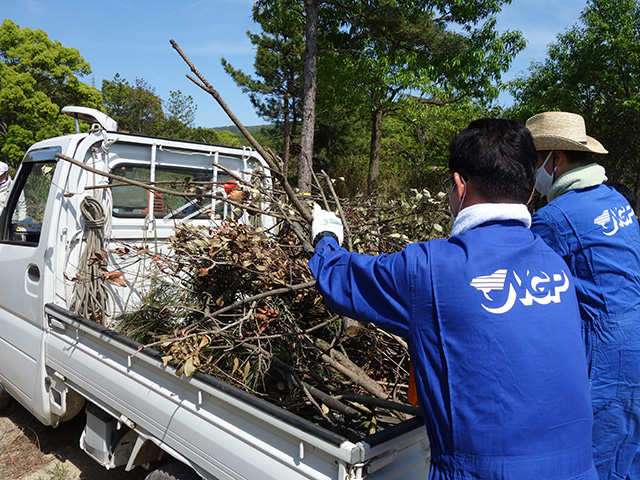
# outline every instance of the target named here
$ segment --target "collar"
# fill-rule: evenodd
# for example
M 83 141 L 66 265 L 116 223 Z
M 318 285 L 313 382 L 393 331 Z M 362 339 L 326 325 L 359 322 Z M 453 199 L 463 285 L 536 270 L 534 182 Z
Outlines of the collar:
M 531 224 L 531 216 L 526 205 L 522 204 L 492 203 L 486 203 L 484 204 L 477 204 L 464 208 L 457 216 L 453 226 L 451 236 L 458 235 L 489 221 L 493 221 L 516 220 L 522 222 L 527 229 Z
M 586 188 L 602 184 L 607 180 L 604 167 L 596 163 L 592 163 L 587 165 L 573 169 L 558 177 L 551 187 L 547 195 L 548 203 L 565 193 L 571 190 Z

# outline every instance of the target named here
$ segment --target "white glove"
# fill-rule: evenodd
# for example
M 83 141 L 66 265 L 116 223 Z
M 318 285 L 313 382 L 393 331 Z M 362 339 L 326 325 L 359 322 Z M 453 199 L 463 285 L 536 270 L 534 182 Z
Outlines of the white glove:
M 340 246 L 342 244 L 344 236 L 343 231 L 343 226 L 341 220 L 332 212 L 324 210 L 316 203 L 314 203 L 313 208 L 311 235 L 312 244 L 315 246 L 316 240 L 320 240 L 317 236 L 325 232 L 329 232 L 335 236 Z

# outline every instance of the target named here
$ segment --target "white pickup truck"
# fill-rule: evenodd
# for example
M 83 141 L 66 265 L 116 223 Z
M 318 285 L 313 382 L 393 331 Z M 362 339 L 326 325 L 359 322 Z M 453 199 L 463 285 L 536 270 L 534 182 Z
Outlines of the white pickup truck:
M 18 170 L 7 205 L 0 218 L 0 398 L 15 398 L 45 425 L 55 426 L 85 411 L 86 425 L 79 443 L 82 449 L 107 469 L 150 467 L 149 480 L 236 479 L 336 479 L 424 479 L 429 475 L 429 445 L 421 419 L 407 420 L 355 443 L 213 377 L 198 372 L 193 377 L 176 376 L 174 366 L 164 366 L 159 354 L 94 321 L 71 312 L 72 280 L 78 269 L 86 239 L 82 203 L 85 197 L 96 198 L 105 211 L 105 249 L 114 248 L 119 241 L 160 245 L 182 221 L 211 224 L 211 212 L 223 207 L 212 200 L 203 207 L 184 197 L 166 198 L 160 206 L 151 192 L 130 184 L 99 188 L 119 177 L 141 181 L 182 181 L 185 177 L 210 180 L 215 184 L 225 180 L 231 171 L 245 179 L 257 167 L 268 168 L 253 150 L 148 137 L 118 132 L 116 122 L 99 111 L 80 107 L 66 107 L 62 112 L 93 124 L 89 132 L 54 138 L 36 143 L 29 149 Z M 118 287 L 113 291 L 118 312 L 127 310 L 133 293 Z M 79 164 L 63 160 L 57 154 L 75 159 Z

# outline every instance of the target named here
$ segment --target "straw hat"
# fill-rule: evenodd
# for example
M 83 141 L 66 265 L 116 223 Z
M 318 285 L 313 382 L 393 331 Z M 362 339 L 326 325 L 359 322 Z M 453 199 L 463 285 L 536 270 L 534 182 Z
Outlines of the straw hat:
M 585 151 L 602 154 L 608 153 L 606 149 L 595 139 L 586 135 L 586 130 L 584 120 L 582 116 L 576 114 L 564 112 L 544 112 L 527 119 L 526 126 L 532 134 L 535 146 L 537 151 L 556 150 Z

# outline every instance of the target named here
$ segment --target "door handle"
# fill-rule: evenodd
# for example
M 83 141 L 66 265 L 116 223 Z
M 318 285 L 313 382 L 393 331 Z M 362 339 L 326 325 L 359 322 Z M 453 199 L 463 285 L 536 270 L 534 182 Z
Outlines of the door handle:
M 38 282 L 40 279 L 40 272 L 38 266 L 34 265 L 30 265 L 27 270 L 27 274 L 30 280 L 34 282 Z

